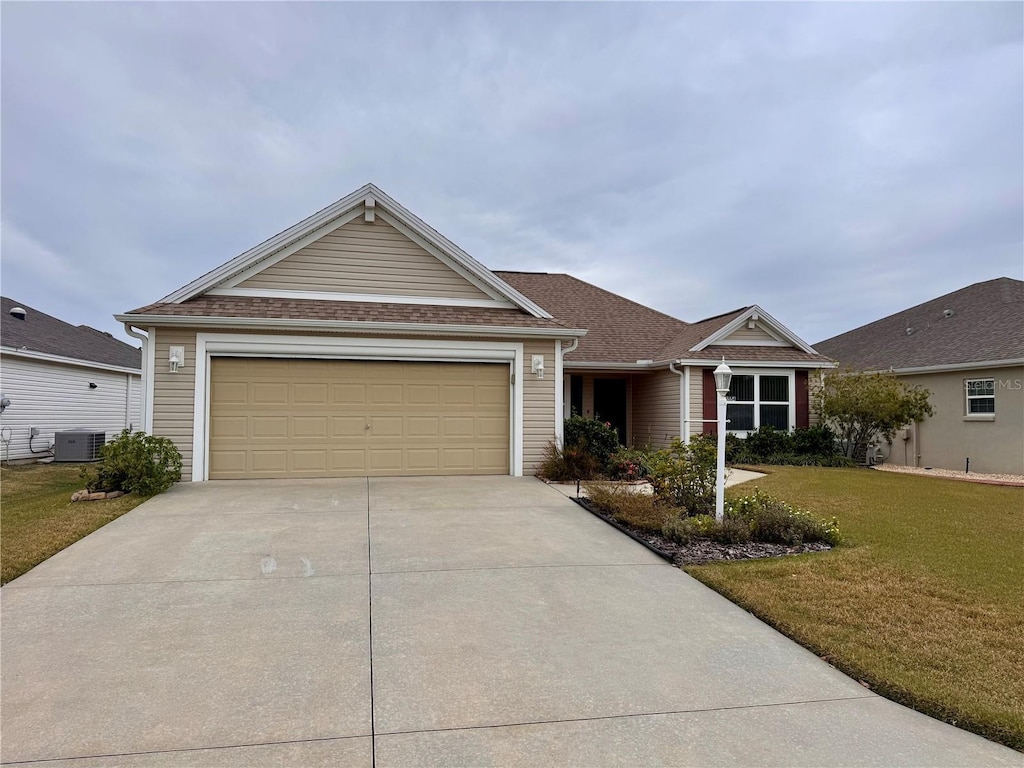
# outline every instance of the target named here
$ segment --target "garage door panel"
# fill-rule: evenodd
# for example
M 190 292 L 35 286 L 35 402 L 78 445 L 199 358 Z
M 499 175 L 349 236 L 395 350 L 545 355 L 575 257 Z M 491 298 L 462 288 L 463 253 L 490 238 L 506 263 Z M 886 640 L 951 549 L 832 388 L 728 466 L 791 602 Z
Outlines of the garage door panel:
M 210 479 L 425 474 L 507 474 L 509 470 L 509 393 L 507 364 L 490 364 L 216 358 L 211 361 Z

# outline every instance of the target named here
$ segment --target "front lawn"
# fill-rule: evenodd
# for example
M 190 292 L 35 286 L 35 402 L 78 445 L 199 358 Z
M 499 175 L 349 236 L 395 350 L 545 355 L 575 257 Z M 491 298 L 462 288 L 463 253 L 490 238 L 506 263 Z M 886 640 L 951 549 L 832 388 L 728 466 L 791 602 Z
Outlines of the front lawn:
M 857 469 L 831 469 L 811 467 L 769 467 L 767 477 L 730 489 L 731 497 L 749 493 L 756 487 L 825 518 L 837 517 L 844 545 L 825 554 L 689 566 L 686 571 L 884 696 L 1020 750 L 1024 748 L 1024 489 L 994 486 Z
M 140 504 L 145 498 L 132 494 L 111 500 L 71 503 L 71 493 L 85 487 L 79 476 L 80 464 L 34 464 L 0 468 L 0 583 L 7 583 L 56 553 Z

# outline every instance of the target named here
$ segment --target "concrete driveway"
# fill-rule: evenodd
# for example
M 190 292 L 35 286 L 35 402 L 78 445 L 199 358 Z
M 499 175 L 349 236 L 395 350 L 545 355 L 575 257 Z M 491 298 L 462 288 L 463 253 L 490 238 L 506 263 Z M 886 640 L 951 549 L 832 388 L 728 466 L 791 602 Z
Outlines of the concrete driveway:
M 533 479 L 491 477 L 206 483 L 176 486 L 61 553 L 2 589 L 2 760 L 50 766 L 316 766 L 505 765 L 1020 765 L 1021 755 L 883 700 L 576 506 L 553 488 Z

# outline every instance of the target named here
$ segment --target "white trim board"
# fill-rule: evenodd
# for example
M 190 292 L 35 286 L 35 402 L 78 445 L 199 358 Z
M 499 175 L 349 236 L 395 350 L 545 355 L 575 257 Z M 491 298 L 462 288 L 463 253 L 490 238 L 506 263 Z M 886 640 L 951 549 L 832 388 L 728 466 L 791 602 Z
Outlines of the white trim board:
M 345 302 L 363 302 L 389 304 L 401 304 L 508 309 L 515 309 L 514 305 L 504 300 L 492 299 L 477 299 L 387 294 L 366 294 L 258 288 L 232 288 L 211 288 L 205 295 L 218 296 L 225 296 Z
M 161 299 L 160 303 L 181 303 L 233 279 L 240 273 L 248 274 L 254 267 L 258 271 L 269 266 L 268 259 L 272 257 L 279 260 L 295 250 L 309 238 L 315 239 L 364 213 L 367 203 L 371 203 L 374 213 L 394 226 L 396 221 L 401 223 L 403 234 L 414 233 L 422 243 L 428 243 L 435 253 L 444 253 L 449 265 L 458 265 L 462 274 L 479 286 L 487 286 L 489 294 L 503 298 L 535 317 L 548 319 L 552 316 L 544 309 L 508 284 L 463 250 L 439 233 L 372 184 L 367 184 L 348 195 L 196 279 Z
M 142 368 L 130 368 L 74 358 L 58 355 L 8 347 L 0 347 L 0 354 L 45 362 L 114 372 L 125 373 L 142 376 Z
M 710 346 L 723 345 L 741 345 L 734 342 L 723 344 L 723 340 L 741 327 L 749 320 L 756 316 L 759 322 L 763 322 L 763 329 L 771 335 L 787 340 L 795 347 L 809 354 L 818 354 L 815 350 L 792 331 L 785 326 L 758 306 L 754 305 L 714 333 L 705 338 L 688 351 L 693 352 L 698 352 Z M 769 344 L 760 344 L 757 346 L 772 346 Z
M 192 459 L 192 481 L 201 482 L 208 478 L 210 360 L 213 356 L 303 358 L 454 362 L 508 362 L 514 375 L 510 377 L 510 475 L 523 475 L 523 402 L 524 355 L 522 343 L 496 341 L 481 342 L 409 339 L 405 340 L 362 338 L 313 338 L 306 336 L 272 336 L 248 334 L 224 334 L 199 332 L 196 337 Z

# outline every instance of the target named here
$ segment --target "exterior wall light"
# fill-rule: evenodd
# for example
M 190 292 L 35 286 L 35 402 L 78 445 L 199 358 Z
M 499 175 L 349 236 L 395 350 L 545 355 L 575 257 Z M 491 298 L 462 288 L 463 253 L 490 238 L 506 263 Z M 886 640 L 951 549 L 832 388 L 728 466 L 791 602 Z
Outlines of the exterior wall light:
M 532 373 L 534 373 L 538 379 L 544 379 L 544 359 L 543 355 L 532 355 Z
M 185 351 L 184 346 L 171 346 L 169 349 L 169 373 L 177 373 L 180 366 L 184 365 L 185 355 Z

